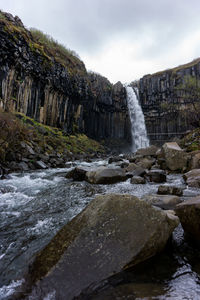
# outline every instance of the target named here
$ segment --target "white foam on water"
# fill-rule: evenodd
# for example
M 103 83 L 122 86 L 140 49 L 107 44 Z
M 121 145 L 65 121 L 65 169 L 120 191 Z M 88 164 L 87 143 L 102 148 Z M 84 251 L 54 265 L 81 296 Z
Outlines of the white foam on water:
M 56 291 L 53 291 L 49 293 L 42 299 L 45 300 L 52 300 L 56 299 L 55 295 L 56 297 Z
M 9 285 L 5 285 L 0 288 L 0 300 L 7 298 L 7 297 L 12 295 L 15 291 L 16 288 L 20 286 L 21 286 L 24 281 L 24 279 L 16 281 L 12 281 Z
M 46 231 L 50 231 L 48 230 L 53 226 L 52 219 L 53 218 L 47 218 L 43 220 L 38 220 L 38 221 L 34 227 L 30 228 L 27 229 L 27 233 L 30 235 L 34 234 L 39 235 L 46 232 Z

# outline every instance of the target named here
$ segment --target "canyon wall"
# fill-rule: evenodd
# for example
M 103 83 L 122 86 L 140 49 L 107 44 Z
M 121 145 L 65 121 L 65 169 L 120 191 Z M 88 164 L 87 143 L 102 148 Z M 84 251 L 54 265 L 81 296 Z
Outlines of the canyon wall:
M 178 67 L 161 72 L 156 73 L 151 75 L 147 75 L 140 79 L 139 83 L 139 92 L 141 105 L 144 112 L 148 135 L 152 143 L 153 142 L 164 142 L 176 137 L 179 138 L 187 131 L 194 128 L 195 126 L 199 126 L 198 122 L 200 115 L 199 99 L 200 99 L 199 87 L 200 69 L 200 59 L 197 59 L 192 62 Z M 188 82 L 191 83 L 192 80 L 192 84 L 187 84 Z
M 105 78 L 97 74 L 91 73 L 87 73 L 84 63 L 75 55 L 71 51 L 62 60 L 52 55 L 44 45 L 34 39 L 32 33 L 25 28 L 19 18 L 6 13 L 0 12 L 0 108 L 6 111 L 20 112 L 44 124 L 61 128 L 68 134 L 80 132 L 96 139 L 118 139 L 126 141 L 130 140 L 130 127 L 126 101 L 126 95 L 125 90 L 121 83 L 113 85 Z

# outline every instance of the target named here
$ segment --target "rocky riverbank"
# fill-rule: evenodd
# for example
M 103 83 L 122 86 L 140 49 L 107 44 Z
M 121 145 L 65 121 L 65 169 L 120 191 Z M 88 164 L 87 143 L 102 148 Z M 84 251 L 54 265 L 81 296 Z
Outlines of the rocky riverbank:
M 56 168 L 60 167 L 63 168 L 67 166 L 66 164 L 68 161 L 72 161 L 76 159 L 82 159 L 86 160 L 105 155 L 106 151 L 104 147 L 97 142 L 89 138 L 85 134 L 67 135 L 62 131 L 53 127 L 43 125 L 28 117 L 22 114 L 16 114 L 0 112 L 0 121 L 1 133 L 0 142 L 1 146 L 0 153 L 0 165 L 2 170 L 2 174 L 4 177 L 11 172 L 21 172 L 38 169 Z
M 200 173 L 200 169 L 192 169 L 199 167 L 193 163 L 196 153 L 189 153 L 180 148 L 176 142 L 165 143 L 161 149 L 154 146 L 142 149 L 133 154 L 109 157 L 108 163 L 99 167 L 81 166 L 76 166 L 68 171 L 66 177 L 76 182 L 83 181 L 91 185 L 110 185 L 127 180 L 134 186 L 149 184 L 158 185 L 157 194 L 148 193 L 139 198 L 126 194 L 109 194 L 97 196 L 83 211 L 62 228 L 44 249 L 38 253 L 30 268 L 20 292 L 15 295 L 18 300 L 25 292 L 38 299 L 46 295 L 54 295 L 54 299 L 73 299 L 78 296 L 82 300 L 81 292 L 83 296 L 93 291 L 111 277 L 161 252 L 165 247 L 173 231 L 179 223 L 179 218 L 175 215 L 175 211 L 179 217 L 187 236 L 198 244 L 199 240 L 198 236 L 199 228 L 198 216 L 199 206 L 199 197 L 195 198 L 189 197 L 183 192 L 187 185 L 192 186 L 192 174 Z M 184 173 L 185 182 L 184 186 L 168 185 L 166 181 L 169 173 Z M 194 178 L 196 185 L 200 182 L 199 175 Z M 193 215 L 189 219 L 186 214 Z

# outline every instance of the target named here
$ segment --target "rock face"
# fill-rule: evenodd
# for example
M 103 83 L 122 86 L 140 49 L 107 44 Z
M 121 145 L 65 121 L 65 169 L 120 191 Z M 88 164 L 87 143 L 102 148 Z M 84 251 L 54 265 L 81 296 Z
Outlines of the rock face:
M 36 283 L 32 291 L 32 298 L 38 299 L 48 293 L 55 293 L 56 299 L 72 299 L 80 294 L 82 290 L 89 286 L 113 275 L 154 255 L 158 252 L 162 250 L 172 232 L 179 222 L 177 217 L 154 208 L 150 205 L 134 196 L 128 195 L 118 195 L 113 194 L 97 196 L 86 208 L 86 209 L 61 229 L 48 245 L 38 254 L 30 269 L 30 274 L 29 281 L 25 282 L 25 288 L 28 282 L 31 286 Z
M 100 139 L 112 138 L 111 139 L 129 140 L 130 136 L 129 125 L 129 120 L 126 102 L 126 95 L 125 90 L 121 83 L 113 85 L 105 78 L 99 75 L 92 73 L 88 74 L 83 63 L 78 57 L 71 53 L 65 57 L 63 64 L 47 50 L 46 46 L 36 41 L 33 35 L 26 29 L 18 18 L 11 15 L 1 13 L 5 16 L 0 21 L 0 42 L 1 46 L 0 53 L 0 108 L 7 111 L 21 112 L 30 117 L 44 124 L 64 129 L 67 134 L 77 132 L 84 133 L 93 138 Z
M 196 242 L 200 247 L 200 196 L 197 196 L 178 205 L 177 206 L 175 211 L 179 218 L 184 230 L 189 238 Z
M 194 100 L 187 96 L 186 92 L 182 89 L 180 87 L 183 82 L 185 76 L 192 76 L 198 79 L 200 78 L 200 60 L 198 59 L 186 65 L 180 66 L 175 68 L 156 73 L 151 75 L 147 75 L 140 79 L 139 84 L 139 92 L 141 104 L 145 117 L 145 121 L 149 137 L 152 142 L 156 141 L 162 143 L 176 137 L 180 137 L 188 130 L 193 128 L 192 123 L 195 113 L 194 104 L 198 105 L 198 99 L 194 99 Z
M 173 171 L 181 171 L 187 168 L 188 157 L 186 153 L 180 148 L 176 142 L 171 142 L 169 143 L 165 143 L 162 148 L 162 152 L 163 151 L 166 164 L 167 168 Z

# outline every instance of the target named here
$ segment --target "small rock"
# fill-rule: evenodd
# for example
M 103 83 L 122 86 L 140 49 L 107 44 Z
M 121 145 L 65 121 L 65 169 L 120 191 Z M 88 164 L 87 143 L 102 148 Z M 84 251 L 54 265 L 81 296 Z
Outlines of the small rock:
M 36 161 L 35 163 L 34 161 L 34 166 L 35 164 L 36 168 L 41 169 L 46 169 L 47 168 L 46 164 L 42 161 Z
M 86 174 L 89 170 L 90 172 L 90 168 L 86 167 L 76 167 L 70 171 L 66 174 L 66 178 L 72 178 L 73 180 L 80 181 L 86 180 Z
M 21 161 L 18 165 L 22 172 L 23 171 L 28 171 L 29 169 L 28 164 L 27 163 L 23 161 L 22 163 Z
M 149 171 L 146 175 L 149 179 L 149 181 L 153 182 L 158 183 L 166 182 L 166 175 L 165 171 L 161 170 L 153 170 Z

